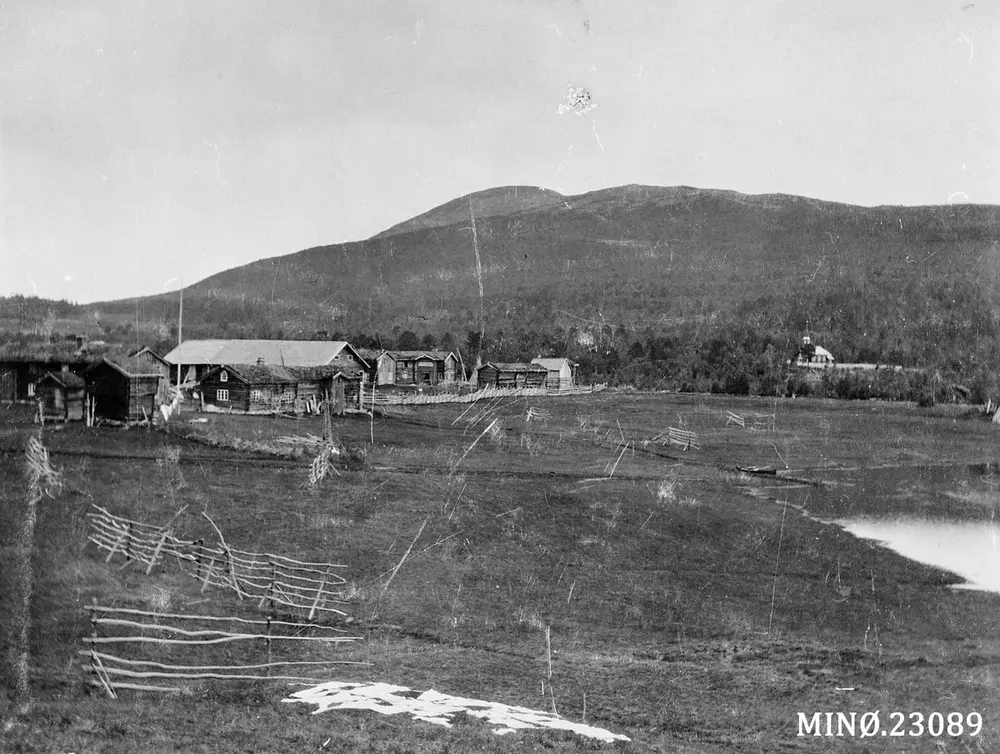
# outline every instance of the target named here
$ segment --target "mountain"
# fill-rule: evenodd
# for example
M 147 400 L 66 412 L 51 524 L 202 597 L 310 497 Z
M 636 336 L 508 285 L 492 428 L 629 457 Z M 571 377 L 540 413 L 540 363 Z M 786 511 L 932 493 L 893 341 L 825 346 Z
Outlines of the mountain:
M 538 187 L 522 186 L 508 186 L 490 189 L 466 195 L 434 208 L 422 214 L 394 226 L 378 234 L 373 238 L 383 238 L 411 231 L 470 222 L 470 211 L 479 220 L 498 215 L 506 215 L 515 212 L 554 206 L 564 202 L 564 197 L 557 192 Z
M 487 338 L 483 353 L 510 358 L 542 352 L 613 351 L 612 362 L 594 368 L 605 375 L 620 368 L 619 356 L 685 370 L 694 378 L 741 369 L 767 352 L 771 363 L 782 362 L 807 329 L 842 361 L 879 361 L 962 371 L 990 367 L 1000 358 L 1000 207 L 983 205 L 861 207 L 781 194 L 747 195 L 735 191 L 630 185 L 570 196 L 532 187 L 501 187 L 461 197 L 362 241 L 318 247 L 259 261 L 214 275 L 185 289 L 185 336 L 311 337 L 316 333 L 444 336 L 475 347 L 470 331 L 479 331 L 480 292 L 470 214 L 475 213 Z M 143 298 L 142 316 L 159 321 L 161 329 L 176 319 L 176 295 Z M 106 317 L 134 315 L 135 300 L 92 305 Z M 657 336 L 670 342 L 674 361 L 652 358 Z

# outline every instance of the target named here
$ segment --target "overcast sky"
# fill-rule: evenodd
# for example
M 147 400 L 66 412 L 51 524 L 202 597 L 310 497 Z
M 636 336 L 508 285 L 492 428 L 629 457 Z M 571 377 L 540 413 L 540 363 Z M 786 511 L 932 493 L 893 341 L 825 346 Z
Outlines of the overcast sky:
M 23 293 L 83 302 L 175 290 L 224 269 L 317 245 L 362 239 L 464 193 L 500 185 L 537 185 L 571 194 L 628 183 L 735 189 L 746 193 L 781 192 L 860 204 L 1000 203 L 1000 4 L 993 0 L 631 0 L 305 0 L 293 3 L 198 0 L 14 0 L 0 13 L 0 295 Z M 566 109 L 570 88 L 589 90 L 593 108 L 583 113 Z

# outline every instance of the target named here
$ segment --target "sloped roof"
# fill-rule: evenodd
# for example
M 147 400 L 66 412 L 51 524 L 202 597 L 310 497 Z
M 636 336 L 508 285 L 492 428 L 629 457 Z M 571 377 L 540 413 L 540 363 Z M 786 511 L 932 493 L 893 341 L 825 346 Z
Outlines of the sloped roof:
M 189 340 L 182 342 L 163 357 L 169 364 L 204 364 L 217 363 L 215 356 L 229 340 L 210 339 L 208 340 Z
M 540 365 L 551 371 L 559 370 L 564 366 L 575 366 L 575 364 L 566 358 L 547 358 L 539 357 L 532 360 L 532 363 Z
M 380 357 L 387 352 L 386 349 L 359 348 L 355 349 L 358 355 L 361 356 L 366 362 L 373 363 Z
M 129 357 L 137 357 L 145 354 L 149 354 L 156 360 L 167 365 L 167 361 L 155 351 L 147 346 L 144 346 L 128 354 Z
M 411 360 L 426 358 L 438 361 L 445 361 L 449 356 L 454 357 L 454 351 L 436 350 L 387 350 L 386 353 L 394 359 Z
M 231 339 L 227 340 L 195 340 L 185 341 L 164 357 L 170 364 L 256 364 L 260 359 L 264 364 L 290 366 L 318 366 L 327 365 L 346 348 L 357 356 L 357 351 L 344 341 L 312 341 L 253 339 Z
M 249 384 L 271 383 L 276 384 L 294 384 L 305 381 L 315 381 L 340 375 L 351 380 L 359 375 L 343 371 L 335 366 L 297 367 L 276 365 L 254 364 L 224 364 L 213 369 L 206 374 L 206 378 L 226 369 L 233 377 Z
M 820 358 L 824 358 L 833 361 L 834 359 L 833 354 L 828 350 L 821 346 L 815 346 L 814 359 Z
M 85 388 L 85 382 L 83 378 L 72 372 L 48 372 L 37 382 L 40 384 L 45 381 L 51 379 L 65 388 Z
M 534 363 L 514 362 L 488 362 L 478 368 L 492 367 L 500 371 L 516 371 L 537 372 L 548 371 L 545 367 Z
M 135 358 L 121 357 L 112 358 L 104 357 L 97 363 L 90 367 L 89 371 L 103 364 L 107 364 L 124 375 L 130 377 L 154 377 L 159 378 L 163 375 L 158 371 L 152 370 L 152 367 L 146 362 L 140 359 Z

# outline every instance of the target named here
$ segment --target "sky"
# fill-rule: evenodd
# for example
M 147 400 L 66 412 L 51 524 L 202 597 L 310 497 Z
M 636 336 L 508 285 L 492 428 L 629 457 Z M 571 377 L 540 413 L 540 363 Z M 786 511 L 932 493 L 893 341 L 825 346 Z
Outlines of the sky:
M 21 294 L 88 302 L 172 291 L 230 267 L 319 245 L 360 240 L 465 193 L 502 185 L 534 185 L 571 195 L 622 184 L 685 185 L 760 193 L 780 192 L 864 205 L 1000 202 L 1000 3 L 990 0 L 316 0 L 236 3 L 213 0 L 13 0 L 0 15 L 0 295 Z

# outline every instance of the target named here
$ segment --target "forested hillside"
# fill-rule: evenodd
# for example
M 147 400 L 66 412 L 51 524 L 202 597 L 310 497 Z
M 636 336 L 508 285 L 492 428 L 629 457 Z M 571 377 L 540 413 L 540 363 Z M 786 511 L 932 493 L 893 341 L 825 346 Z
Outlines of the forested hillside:
M 625 186 L 572 197 L 525 187 L 494 189 L 452 201 L 366 241 L 313 248 L 228 270 L 185 289 L 184 337 L 346 337 L 362 345 L 462 347 L 466 364 L 478 357 L 510 360 L 538 355 L 567 355 L 579 361 L 586 378 L 656 387 L 783 393 L 788 387 L 785 365 L 806 330 L 841 361 L 881 362 L 924 368 L 943 385 L 961 381 L 989 393 L 1000 352 L 996 336 L 1000 322 L 1000 207 L 976 205 L 864 208 L 784 195 L 747 196 L 735 192 L 676 187 Z M 126 333 L 137 310 L 165 342 L 176 336 L 177 296 L 173 295 L 90 305 L 78 311 L 101 316 Z M 480 302 L 475 246 L 481 259 L 485 340 L 480 344 Z

